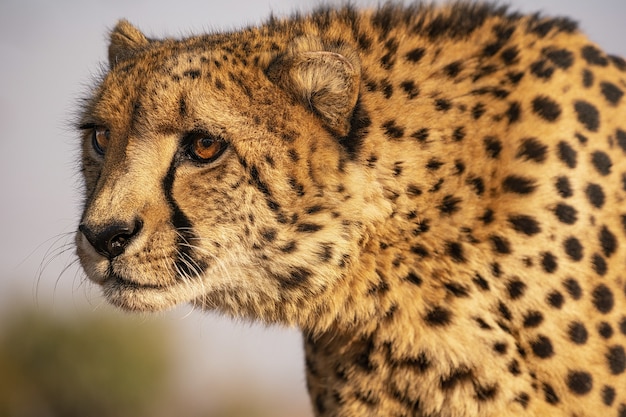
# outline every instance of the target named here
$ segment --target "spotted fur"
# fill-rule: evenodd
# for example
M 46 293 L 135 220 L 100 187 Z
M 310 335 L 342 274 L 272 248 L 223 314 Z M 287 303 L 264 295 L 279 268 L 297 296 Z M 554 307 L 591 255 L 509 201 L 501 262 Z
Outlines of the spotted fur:
M 304 334 L 308 390 L 317 416 L 589 416 L 626 417 L 626 106 L 626 61 L 599 50 L 569 19 L 519 15 L 492 5 L 458 3 L 444 7 L 387 5 L 370 11 L 328 8 L 236 32 L 211 34 L 183 39 L 150 40 L 124 20 L 111 33 L 109 69 L 84 106 L 81 117 L 85 206 L 77 236 L 77 251 L 88 278 L 100 284 L 109 302 L 131 311 L 155 311 L 186 302 L 236 317 L 299 326 Z M 202 161 L 194 151 L 196 144 L 220 151 Z

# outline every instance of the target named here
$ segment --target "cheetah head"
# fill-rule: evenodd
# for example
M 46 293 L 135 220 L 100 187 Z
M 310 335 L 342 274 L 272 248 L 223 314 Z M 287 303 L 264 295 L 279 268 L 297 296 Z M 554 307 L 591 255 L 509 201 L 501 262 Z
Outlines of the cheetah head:
M 320 295 L 337 290 L 359 261 L 362 243 L 372 226 L 386 214 L 378 201 L 382 192 L 368 175 L 352 162 L 354 146 L 368 129 L 368 118 L 358 106 L 360 67 L 355 53 L 343 46 L 326 47 L 315 37 L 287 39 L 279 52 L 251 30 L 231 39 L 220 34 L 184 40 L 150 40 L 124 20 L 111 33 L 108 71 L 85 104 L 79 121 L 82 134 L 82 170 L 85 181 L 84 209 L 76 236 L 77 255 L 89 279 L 100 285 L 106 298 L 116 306 L 133 311 L 158 311 L 186 302 L 236 316 L 291 323 L 306 321 L 310 312 L 328 308 Z

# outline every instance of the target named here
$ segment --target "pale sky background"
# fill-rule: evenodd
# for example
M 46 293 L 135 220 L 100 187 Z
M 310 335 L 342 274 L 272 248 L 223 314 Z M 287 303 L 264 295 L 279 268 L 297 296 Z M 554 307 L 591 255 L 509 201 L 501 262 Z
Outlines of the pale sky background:
M 98 293 L 73 267 L 61 274 L 65 264 L 73 262 L 73 249 L 69 246 L 67 253 L 53 259 L 38 279 L 38 271 L 55 238 L 62 239 L 53 248 L 72 241 L 71 234 L 77 222 L 81 202 L 77 164 L 77 136 L 70 126 L 81 97 L 91 84 L 100 64 L 106 59 L 107 32 L 119 18 L 125 17 L 151 36 L 178 36 L 210 30 L 230 29 L 264 21 L 271 11 L 283 16 L 297 10 L 310 10 L 318 1 L 256 0 L 113 0 L 109 1 L 65 0 L 0 0 L 0 230 L 6 238 L 0 240 L 0 323 L 15 303 L 36 304 L 66 314 L 79 313 L 83 308 L 107 310 Z M 266 392 L 269 398 L 285 402 L 306 402 L 300 337 L 296 331 L 237 324 L 210 314 L 190 313 L 184 307 L 163 317 L 178 332 L 182 377 L 190 387 L 189 396 L 218 397 L 220 389 L 207 390 L 206 377 L 221 378 L 225 386 L 234 387 L 243 382 Z M 626 0 L 518 0 L 511 2 L 513 9 L 529 12 L 541 10 L 550 15 L 567 15 L 579 21 L 581 28 L 610 53 L 626 56 Z M 376 2 L 354 0 L 355 5 L 376 4 Z

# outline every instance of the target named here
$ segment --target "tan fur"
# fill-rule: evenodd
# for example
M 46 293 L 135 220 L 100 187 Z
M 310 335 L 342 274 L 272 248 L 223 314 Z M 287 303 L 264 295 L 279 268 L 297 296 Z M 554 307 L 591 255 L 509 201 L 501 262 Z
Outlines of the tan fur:
M 89 279 L 99 283 L 110 302 L 130 311 L 157 311 L 187 302 L 236 317 L 301 327 L 305 339 L 308 386 L 316 416 L 626 416 L 626 279 L 624 273 L 626 254 L 626 104 L 626 62 L 604 54 L 565 19 L 513 16 L 491 6 L 457 4 L 440 8 L 386 6 L 377 11 L 327 10 L 232 33 L 206 35 L 180 40 L 149 40 L 124 20 L 112 31 L 108 71 L 81 113 L 86 204 L 77 238 L 77 252 Z M 228 147 L 213 162 L 199 162 L 191 155 L 190 133 L 215 139 Z M 111 140 L 103 157 L 94 150 L 91 139 L 94 129 L 108 129 Z

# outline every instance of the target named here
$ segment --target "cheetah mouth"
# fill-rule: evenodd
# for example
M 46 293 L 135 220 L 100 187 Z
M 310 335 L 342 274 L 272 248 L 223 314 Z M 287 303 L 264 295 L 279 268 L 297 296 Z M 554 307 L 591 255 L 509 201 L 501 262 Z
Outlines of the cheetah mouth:
M 133 291 L 144 290 L 166 290 L 167 286 L 160 284 L 153 284 L 139 283 L 124 277 L 118 274 L 112 273 L 104 280 L 103 285 L 108 285 L 113 286 L 121 290 L 128 290 Z
M 100 283 L 103 295 L 108 302 L 117 307 L 130 312 L 153 312 L 164 311 L 176 307 L 177 305 L 186 303 L 198 296 L 194 293 L 194 289 L 188 285 L 165 284 L 151 284 L 139 283 L 117 274 L 109 274 L 105 280 Z

